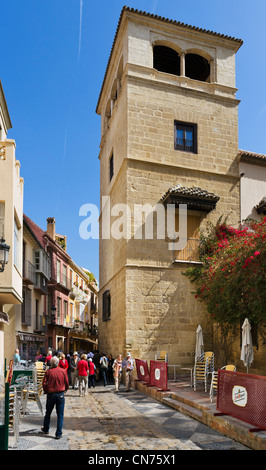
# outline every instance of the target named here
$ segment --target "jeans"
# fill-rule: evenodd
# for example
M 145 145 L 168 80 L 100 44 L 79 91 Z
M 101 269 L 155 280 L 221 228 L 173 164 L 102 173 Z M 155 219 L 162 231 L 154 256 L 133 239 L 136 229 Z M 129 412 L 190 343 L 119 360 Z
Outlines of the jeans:
M 103 377 L 104 385 L 105 387 L 107 384 L 107 380 L 106 376 L 107 368 L 101 368 L 101 372 Z
M 57 420 L 57 424 L 56 437 L 61 437 L 62 433 L 63 422 L 64 416 L 64 411 L 65 399 L 64 392 L 57 392 L 53 393 L 48 393 L 47 395 L 46 406 L 46 413 L 44 419 L 44 425 L 43 423 L 44 432 L 48 432 L 49 431 L 50 423 L 50 417 L 53 410 L 54 406 L 56 406 Z
M 91 375 L 89 375 L 89 388 L 91 388 L 91 386 L 95 387 L 95 374 Z

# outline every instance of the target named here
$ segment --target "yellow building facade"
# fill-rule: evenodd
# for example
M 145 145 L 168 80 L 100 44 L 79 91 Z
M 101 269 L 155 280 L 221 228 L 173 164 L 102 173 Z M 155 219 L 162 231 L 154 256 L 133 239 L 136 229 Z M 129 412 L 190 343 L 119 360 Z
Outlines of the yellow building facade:
M 7 348 L 12 350 L 14 355 L 15 345 L 15 339 L 12 334 L 17 307 L 22 303 L 22 279 L 23 275 L 22 270 L 23 265 L 22 254 L 23 232 L 23 192 L 24 184 L 23 179 L 20 175 L 20 162 L 16 159 L 15 150 L 16 146 L 15 141 L 7 138 L 7 131 L 12 127 L 2 86 L 0 81 L 0 227 L 1 231 L 0 236 L 10 248 L 8 262 L 4 267 L 4 271 L 0 273 L 0 375 L 3 376 L 5 352 Z
M 69 296 L 68 323 L 71 328 L 69 335 L 69 348 L 70 352 L 81 351 L 87 352 L 96 350 L 98 347 L 98 309 L 97 305 L 98 299 L 98 294 L 96 285 L 92 281 L 88 271 L 76 265 L 72 259 L 69 263 L 69 274 L 72 286 Z

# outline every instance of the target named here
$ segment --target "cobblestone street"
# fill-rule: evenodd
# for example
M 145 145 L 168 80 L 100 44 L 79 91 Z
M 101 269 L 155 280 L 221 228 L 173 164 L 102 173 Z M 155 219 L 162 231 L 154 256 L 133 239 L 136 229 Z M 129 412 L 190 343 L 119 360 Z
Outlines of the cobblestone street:
M 182 450 L 250 450 L 244 446 L 230 439 L 195 420 L 172 409 L 135 390 L 127 393 L 123 387 L 118 394 L 113 393 L 114 386 L 98 386 L 85 397 L 79 397 L 78 391 L 70 389 L 66 395 L 65 414 L 63 430 L 63 437 L 59 440 L 55 440 L 56 416 L 55 409 L 52 414 L 50 431 L 49 435 L 42 435 L 40 431 L 43 419 L 35 402 L 29 404 L 29 413 L 21 420 L 19 440 L 17 448 L 13 447 L 14 440 L 11 433 L 9 441 L 9 448 L 15 450 L 96 450 L 100 451 L 147 450 L 169 451 Z M 42 395 L 43 410 L 45 411 L 46 396 Z

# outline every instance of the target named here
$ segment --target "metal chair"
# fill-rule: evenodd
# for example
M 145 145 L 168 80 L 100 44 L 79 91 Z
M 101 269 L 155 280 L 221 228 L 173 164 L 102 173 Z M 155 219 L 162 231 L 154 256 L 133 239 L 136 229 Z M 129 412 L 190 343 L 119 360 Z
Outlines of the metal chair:
M 18 447 L 17 446 L 19 435 L 20 413 L 20 402 L 18 393 L 17 388 L 17 386 L 10 386 L 9 391 L 9 430 L 12 430 L 14 433 L 14 447 Z
M 211 375 L 214 370 L 214 353 L 212 352 L 204 352 L 200 357 L 196 358 L 195 357 L 194 374 L 193 372 L 194 380 L 194 391 L 196 391 L 197 383 L 197 381 L 204 382 L 205 392 L 207 392 L 207 384 L 208 376 L 210 373 Z
M 213 370 L 212 375 L 210 390 L 210 396 L 211 404 L 213 401 L 213 395 L 215 390 L 217 390 L 218 386 L 218 371 L 214 371 Z M 236 367 L 235 366 L 230 364 L 223 367 L 220 369 L 223 370 L 236 371 Z
M 37 404 L 40 410 L 42 415 L 43 415 L 43 410 L 40 398 L 43 392 L 42 381 L 42 374 L 38 376 L 37 369 L 36 367 L 33 368 L 32 381 L 30 378 L 26 383 L 23 392 L 24 396 L 23 401 L 23 411 L 22 409 L 23 414 L 25 413 L 26 409 L 27 401 L 30 400 L 36 401 Z

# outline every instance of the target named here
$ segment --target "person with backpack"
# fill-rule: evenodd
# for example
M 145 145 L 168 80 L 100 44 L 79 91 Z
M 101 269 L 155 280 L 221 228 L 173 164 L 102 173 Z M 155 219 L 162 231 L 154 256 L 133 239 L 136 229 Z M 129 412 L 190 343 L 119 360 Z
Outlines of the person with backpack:
M 100 364 L 102 376 L 103 377 L 104 385 L 105 387 L 107 384 L 107 380 L 106 375 L 108 367 L 108 360 L 106 356 L 106 354 L 103 354 L 100 360 Z

